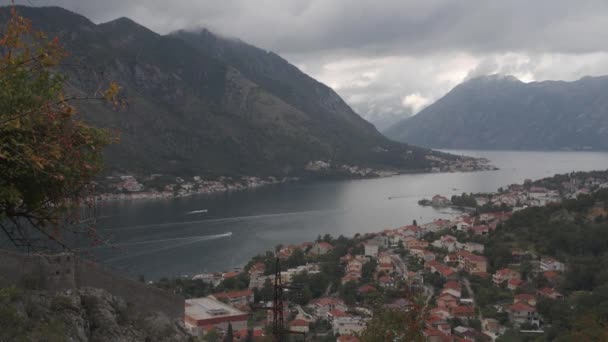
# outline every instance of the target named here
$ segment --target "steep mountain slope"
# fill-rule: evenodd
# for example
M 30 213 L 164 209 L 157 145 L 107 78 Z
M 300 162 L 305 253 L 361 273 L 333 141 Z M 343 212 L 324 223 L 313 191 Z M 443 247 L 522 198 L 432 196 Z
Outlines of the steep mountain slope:
M 71 54 L 65 68 L 69 76 L 69 89 L 74 92 L 93 92 L 108 80 L 118 81 L 128 101 L 127 107 L 117 111 L 97 103 L 83 103 L 79 106 L 88 121 L 120 131 L 121 143 L 108 149 L 108 164 L 112 170 L 145 174 L 160 173 L 179 175 L 274 175 L 298 174 L 309 161 L 326 160 L 353 165 L 403 170 L 425 170 L 439 163 L 432 156 L 451 161 L 453 156 L 393 142 L 384 137 L 355 113 L 330 89 L 305 75 L 276 55 L 268 53 L 268 58 L 261 58 L 259 49 L 239 43 L 247 47 L 230 54 L 219 54 L 217 48 L 199 46 L 179 35 L 161 36 L 124 17 L 98 26 L 81 16 L 57 7 L 43 8 L 19 7 L 20 13 L 33 21 L 34 26 L 59 37 Z
M 462 83 L 436 102 L 412 117 L 404 120 L 387 129 L 385 134 L 392 139 L 435 148 L 490 149 L 527 149 L 550 150 L 585 149 L 608 149 L 608 77 L 586 77 L 574 82 L 551 81 L 524 83 L 513 77 L 494 75 L 477 78 Z

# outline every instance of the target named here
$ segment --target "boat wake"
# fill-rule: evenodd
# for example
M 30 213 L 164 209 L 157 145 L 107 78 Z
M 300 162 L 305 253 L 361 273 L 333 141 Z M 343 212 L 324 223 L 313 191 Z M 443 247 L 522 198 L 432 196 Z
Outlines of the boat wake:
M 189 215 L 203 213 L 207 213 L 208 211 L 208 209 L 203 209 L 201 210 L 196 210 L 187 212 L 184 214 Z
M 218 239 L 232 236 L 232 232 L 225 232 L 227 233 L 201 236 L 191 236 L 187 237 L 142 241 L 113 244 L 113 246 L 120 247 L 160 243 L 170 243 L 167 245 L 161 246 L 157 248 L 150 249 L 135 253 L 130 253 L 103 260 L 106 262 L 113 262 L 126 259 L 159 252 L 200 242 Z
M 98 229 L 103 232 L 120 231 L 143 229 L 150 228 L 172 227 L 186 225 L 210 223 L 233 222 L 268 218 L 279 217 L 314 214 L 338 212 L 342 212 L 345 210 L 314 210 L 312 211 L 302 211 L 271 214 L 266 214 L 243 216 L 223 218 L 190 221 L 161 223 L 153 224 L 119 227 L 103 229 Z

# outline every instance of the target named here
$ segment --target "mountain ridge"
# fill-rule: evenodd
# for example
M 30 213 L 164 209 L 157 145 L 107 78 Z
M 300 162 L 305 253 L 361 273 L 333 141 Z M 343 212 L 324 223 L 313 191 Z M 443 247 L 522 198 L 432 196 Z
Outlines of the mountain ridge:
M 608 149 L 608 103 L 604 95 L 608 90 L 608 76 L 587 76 L 575 81 L 557 81 L 523 82 L 513 77 L 495 76 L 483 76 L 462 82 L 441 98 L 414 116 L 403 120 L 384 131 L 385 135 L 393 139 L 432 148 L 470 149 L 537 150 L 584 150 L 591 149 L 604 150 Z
M 110 171 L 125 173 L 217 176 L 250 175 L 280 176 L 301 174 L 309 162 L 326 160 L 338 165 L 351 165 L 401 171 L 426 171 L 458 159 L 452 155 L 390 141 L 357 114 L 330 88 L 305 74 L 281 57 L 238 40 L 224 39 L 205 30 L 207 38 L 184 33 L 160 35 L 125 17 L 97 25 L 82 16 L 58 7 L 37 8 L 17 6 L 18 12 L 33 21 L 34 27 L 58 36 L 70 54 L 67 65 L 83 65 L 87 68 L 63 68 L 68 77 L 68 90 L 79 93 L 91 93 L 110 80 L 120 83 L 122 93 L 128 100 L 126 108 L 117 111 L 97 103 L 84 103 L 79 106 L 85 120 L 120 132 L 121 143 L 107 148 L 107 158 Z

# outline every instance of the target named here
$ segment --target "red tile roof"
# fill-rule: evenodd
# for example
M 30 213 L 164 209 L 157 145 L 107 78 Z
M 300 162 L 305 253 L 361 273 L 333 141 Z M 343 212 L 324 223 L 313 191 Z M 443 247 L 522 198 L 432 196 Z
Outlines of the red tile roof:
M 310 325 L 310 322 L 302 319 L 295 319 L 289 323 L 290 326 L 294 326 L 307 327 Z
M 373 286 L 369 285 L 366 285 L 359 287 L 358 292 L 363 294 L 377 291 L 377 289 Z
M 476 315 L 475 314 L 475 312 L 474 307 L 470 306 L 457 306 L 451 309 L 453 315 L 456 316 L 465 316 L 467 317 Z
M 358 337 L 350 335 L 342 335 L 336 339 L 338 340 L 336 341 L 341 342 L 358 342 L 360 341 Z
M 514 304 L 509 307 L 509 311 L 516 312 L 535 312 L 536 310 L 536 308 L 526 303 L 522 302 L 517 302 L 519 303 Z
M 336 309 L 328 311 L 328 314 L 334 317 L 345 317 L 350 316 L 350 315 L 340 310 Z

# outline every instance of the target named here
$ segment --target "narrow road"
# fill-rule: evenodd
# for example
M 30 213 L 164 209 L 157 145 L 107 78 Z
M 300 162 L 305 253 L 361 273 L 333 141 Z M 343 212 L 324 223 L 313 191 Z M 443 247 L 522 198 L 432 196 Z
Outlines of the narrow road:
M 403 280 L 407 280 L 408 276 L 407 275 L 407 271 L 408 273 L 407 267 L 400 256 L 398 255 L 391 255 L 391 259 L 396 267 L 396 269 L 397 273 L 401 276 Z
M 468 278 L 463 278 L 463 282 L 473 302 L 473 304 L 476 308 L 475 298 L 475 294 L 473 291 Z M 482 333 L 483 333 L 491 337 L 493 342 L 496 338 L 495 335 L 485 330 L 483 326 L 483 317 L 480 309 L 479 308 L 478 313 L 479 311 L 477 319 L 482 323 L 481 329 Z

